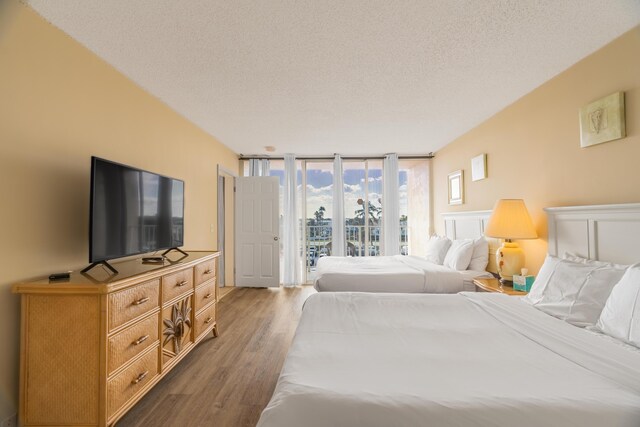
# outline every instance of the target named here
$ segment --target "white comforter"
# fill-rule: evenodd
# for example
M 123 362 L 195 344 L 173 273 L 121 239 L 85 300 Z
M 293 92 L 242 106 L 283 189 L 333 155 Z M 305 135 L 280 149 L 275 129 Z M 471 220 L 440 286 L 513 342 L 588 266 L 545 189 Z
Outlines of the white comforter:
M 413 293 L 455 293 L 474 288 L 469 278 L 478 276 L 491 277 L 486 271 L 480 272 L 459 272 L 437 264 L 431 263 L 420 257 L 395 255 L 395 256 L 359 257 L 323 257 L 318 260 L 314 285 L 315 289 L 319 291 L 339 292 L 344 291 L 371 292 Z
M 640 426 L 640 352 L 607 337 L 581 329 L 544 314 L 516 298 L 497 294 L 420 295 L 347 293 L 321 293 L 309 297 L 272 399 L 262 414 L 258 427 L 374 426 L 502 426 L 506 427 L 549 426 Z

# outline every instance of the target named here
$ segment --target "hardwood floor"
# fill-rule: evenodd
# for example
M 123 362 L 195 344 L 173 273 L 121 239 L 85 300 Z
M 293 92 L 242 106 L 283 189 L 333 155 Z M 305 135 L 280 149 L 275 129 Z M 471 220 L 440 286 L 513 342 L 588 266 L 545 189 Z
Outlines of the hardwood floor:
M 200 344 L 117 423 L 117 427 L 140 426 L 255 426 L 263 409 L 270 399 L 300 316 L 302 305 L 306 298 L 316 291 L 310 286 L 292 288 L 266 289 L 238 288 L 224 297 L 218 308 L 219 338 L 208 338 Z
M 235 290 L 235 287 L 233 286 L 226 286 L 224 287 L 218 288 L 218 297 L 219 301 L 221 299 L 234 290 Z

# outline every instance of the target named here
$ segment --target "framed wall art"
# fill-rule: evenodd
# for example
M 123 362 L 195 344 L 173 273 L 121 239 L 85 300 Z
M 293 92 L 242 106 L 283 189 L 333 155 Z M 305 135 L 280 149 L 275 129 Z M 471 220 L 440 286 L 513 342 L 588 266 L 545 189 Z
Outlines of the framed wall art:
M 487 155 L 483 153 L 471 159 L 471 171 L 472 181 L 478 181 L 487 178 L 487 162 L 486 164 Z
M 617 92 L 593 102 L 585 106 L 580 109 L 580 141 L 581 147 L 586 147 L 626 137 L 625 117 L 624 92 Z
M 454 172 L 453 172 L 448 175 L 448 197 L 450 205 L 456 205 L 464 203 L 464 177 L 463 170 L 459 170 Z

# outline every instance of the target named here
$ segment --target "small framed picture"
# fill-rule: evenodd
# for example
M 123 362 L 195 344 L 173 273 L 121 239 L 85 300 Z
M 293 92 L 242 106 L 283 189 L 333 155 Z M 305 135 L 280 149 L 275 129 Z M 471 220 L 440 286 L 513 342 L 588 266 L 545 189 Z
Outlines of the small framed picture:
M 464 183 L 463 170 L 459 170 L 454 172 L 453 172 L 448 175 L 448 196 L 450 205 L 456 205 L 464 203 Z
M 487 178 L 486 156 L 487 155 L 483 153 L 471 159 L 472 181 L 478 181 Z
M 617 92 L 582 107 L 580 110 L 580 143 L 582 148 L 626 137 L 624 92 Z

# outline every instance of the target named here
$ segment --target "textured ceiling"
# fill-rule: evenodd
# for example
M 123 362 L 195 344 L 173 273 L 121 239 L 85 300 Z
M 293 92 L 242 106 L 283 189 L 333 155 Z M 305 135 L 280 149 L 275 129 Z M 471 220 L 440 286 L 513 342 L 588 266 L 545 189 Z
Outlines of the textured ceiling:
M 435 151 L 597 49 L 640 23 L 640 0 L 419 0 L 413 1 L 383 0 L 218 0 L 32 0 L 27 2 L 40 14 L 141 86 L 240 154 L 265 154 L 264 146 L 276 146 L 276 155 L 288 152 L 303 154 L 379 154 L 389 152 L 412 154 Z

